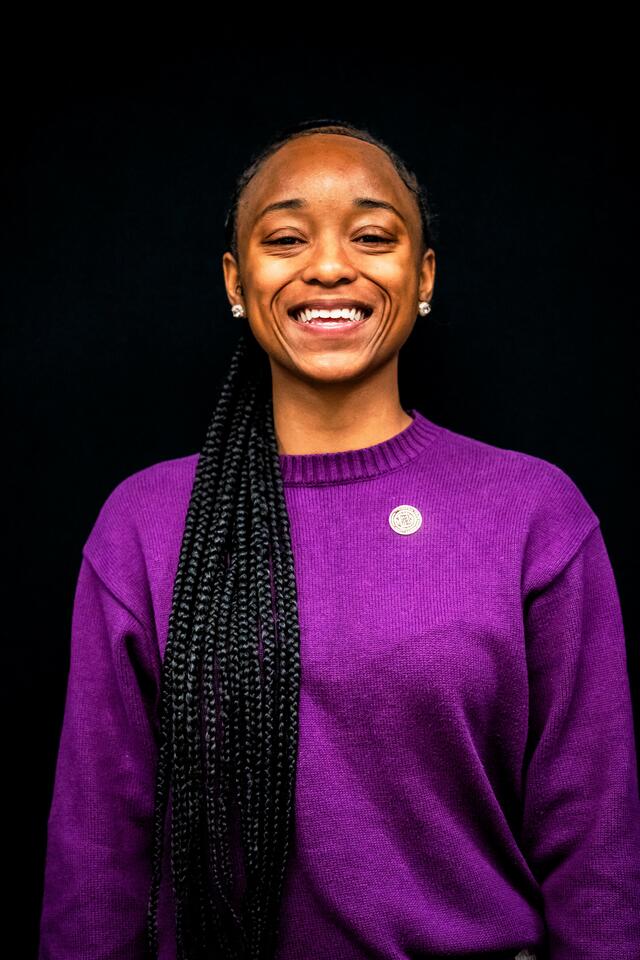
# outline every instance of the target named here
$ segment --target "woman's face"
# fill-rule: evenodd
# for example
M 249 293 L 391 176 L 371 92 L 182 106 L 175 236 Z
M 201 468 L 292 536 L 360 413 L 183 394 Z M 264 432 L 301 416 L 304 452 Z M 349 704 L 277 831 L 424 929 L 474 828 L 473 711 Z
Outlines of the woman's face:
M 223 267 L 230 304 L 243 303 L 253 334 L 269 356 L 272 368 L 279 366 L 308 381 L 345 381 L 363 377 L 396 357 L 416 322 L 418 300 L 431 298 L 435 273 L 434 250 L 422 251 L 421 224 L 417 203 L 384 151 L 370 143 L 339 134 L 313 134 L 289 141 L 267 160 L 243 191 L 238 212 L 238 262 L 229 251 L 224 254 Z M 358 306 L 368 315 L 341 327 L 299 321 L 297 311 L 307 304 L 329 309 Z

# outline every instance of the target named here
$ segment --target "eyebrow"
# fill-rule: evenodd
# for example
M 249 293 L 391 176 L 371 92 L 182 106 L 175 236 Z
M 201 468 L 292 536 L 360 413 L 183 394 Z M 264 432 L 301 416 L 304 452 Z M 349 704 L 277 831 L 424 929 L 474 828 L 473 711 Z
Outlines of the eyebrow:
M 371 197 L 358 197 L 353 199 L 353 206 L 357 208 L 372 209 L 383 209 L 388 210 L 393 213 L 406 223 L 406 219 L 395 206 L 387 201 Z M 301 209 L 308 206 L 307 201 L 302 198 L 294 197 L 273 202 L 261 210 L 256 219 L 256 222 L 270 212 L 278 210 L 289 209 Z

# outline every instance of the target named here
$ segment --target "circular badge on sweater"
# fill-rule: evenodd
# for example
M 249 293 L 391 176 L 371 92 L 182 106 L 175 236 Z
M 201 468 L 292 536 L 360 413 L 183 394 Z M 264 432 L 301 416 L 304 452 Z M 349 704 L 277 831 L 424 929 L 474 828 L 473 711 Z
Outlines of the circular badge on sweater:
M 404 504 L 396 507 L 392 510 L 389 516 L 389 523 L 392 529 L 399 534 L 406 535 L 416 532 L 420 527 L 422 523 L 422 516 L 419 510 L 415 506 Z

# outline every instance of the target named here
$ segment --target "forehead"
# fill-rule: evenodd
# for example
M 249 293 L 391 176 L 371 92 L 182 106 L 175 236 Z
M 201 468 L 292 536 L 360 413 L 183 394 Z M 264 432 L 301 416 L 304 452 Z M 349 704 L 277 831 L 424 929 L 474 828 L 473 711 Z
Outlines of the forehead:
M 293 197 L 304 197 L 310 205 L 324 203 L 331 207 L 337 202 L 351 203 L 351 198 L 364 193 L 394 203 L 410 220 L 413 198 L 385 151 L 373 144 L 352 137 L 334 134 L 314 134 L 290 140 L 269 157 L 246 187 L 239 204 L 238 229 L 250 229 L 260 211 L 271 201 Z

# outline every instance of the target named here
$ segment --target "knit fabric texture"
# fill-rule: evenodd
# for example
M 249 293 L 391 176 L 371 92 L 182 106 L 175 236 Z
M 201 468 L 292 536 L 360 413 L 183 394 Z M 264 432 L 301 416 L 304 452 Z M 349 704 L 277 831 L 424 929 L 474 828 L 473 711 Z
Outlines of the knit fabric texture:
M 619 595 L 598 518 L 571 477 L 550 461 L 461 435 L 410 409 L 411 425 L 371 447 L 331 453 L 279 455 L 294 552 L 300 625 L 301 682 L 294 836 L 280 916 L 278 960 L 406 960 L 425 956 L 471 957 L 501 950 L 560 960 L 637 960 L 640 956 L 640 808 L 631 698 Z M 68 682 L 49 820 L 38 960 L 140 960 L 144 955 L 157 755 L 159 684 L 178 558 L 199 453 L 154 464 L 124 479 L 105 500 L 83 548 L 73 608 Z M 174 960 L 176 952 L 167 836 L 159 915 L 160 958 Z M 422 517 L 414 531 L 402 533 L 389 517 L 401 505 L 400 519 Z

